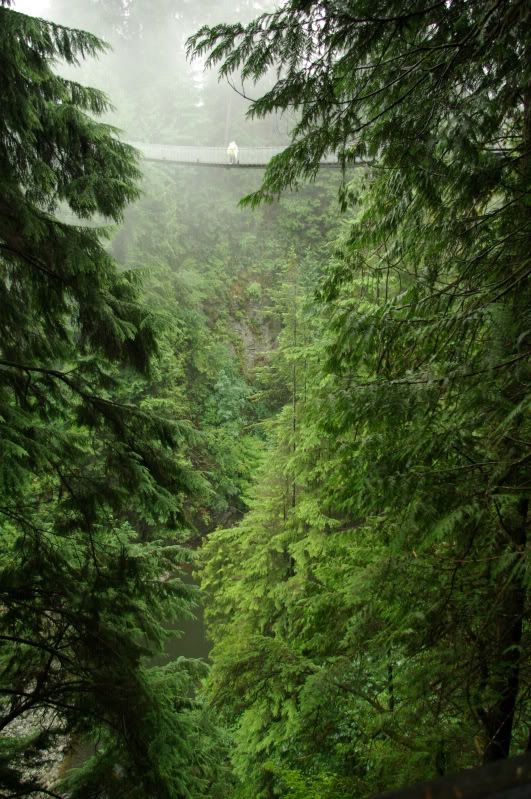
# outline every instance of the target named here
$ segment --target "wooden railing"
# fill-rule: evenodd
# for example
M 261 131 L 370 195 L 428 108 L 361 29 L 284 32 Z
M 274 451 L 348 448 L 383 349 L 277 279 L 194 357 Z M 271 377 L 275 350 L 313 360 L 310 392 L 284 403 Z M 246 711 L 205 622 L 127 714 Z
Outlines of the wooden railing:
M 380 795 L 372 799 L 531 799 L 531 752 L 511 759 L 498 761 L 481 767 L 467 770 L 454 775 L 443 777 Z

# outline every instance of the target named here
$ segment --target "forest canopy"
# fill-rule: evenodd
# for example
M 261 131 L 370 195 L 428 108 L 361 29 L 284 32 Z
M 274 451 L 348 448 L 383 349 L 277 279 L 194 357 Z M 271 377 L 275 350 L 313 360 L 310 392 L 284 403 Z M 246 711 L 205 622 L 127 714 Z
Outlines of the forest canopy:
M 361 184 L 345 177 L 340 199 L 350 218 L 317 289 L 321 325 L 307 350 L 294 340 L 290 358 L 305 380 L 294 383 L 292 403 L 279 418 L 277 440 L 251 510 L 239 528 L 213 533 L 203 551 L 203 583 L 214 644 L 210 682 L 212 699 L 232 709 L 237 726 L 235 763 L 242 780 L 255 779 L 245 796 L 359 796 L 432 773 L 502 758 L 529 745 L 529 633 L 526 559 L 529 499 L 529 176 L 530 121 L 529 8 L 524 2 L 353 2 L 289 2 L 247 24 L 206 26 L 190 39 L 190 54 L 203 57 L 224 76 L 235 74 L 252 83 L 274 68 L 278 78 L 270 90 L 250 100 L 251 117 L 289 110 L 297 115 L 289 146 L 268 165 L 261 187 L 244 200 L 253 206 L 316 175 L 323 154 L 336 151 L 343 166 L 366 157 L 374 162 Z
M 522 1 L 288 0 L 272 11 L 180 0 L 50 1 L 50 22 L 20 13 L 0 0 L 0 704 L 0 784 L 4 795 L 66 798 L 362 799 L 405 784 L 504 759 L 531 749 L 529 581 L 530 181 L 531 99 L 529 4 Z M 146 163 L 127 140 L 253 146 L 280 142 L 284 148 L 262 172 L 227 163 L 220 170 Z M 204 609 L 208 642 L 188 650 L 186 629 L 197 629 Z M 322 170 L 322 159 L 336 155 L 338 168 Z

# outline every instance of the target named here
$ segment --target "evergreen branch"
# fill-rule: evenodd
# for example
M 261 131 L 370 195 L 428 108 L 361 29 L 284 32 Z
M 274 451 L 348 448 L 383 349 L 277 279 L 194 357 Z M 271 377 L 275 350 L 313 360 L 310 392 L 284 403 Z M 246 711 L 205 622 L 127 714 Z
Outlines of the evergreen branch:
M 13 247 L 0 242 L 0 249 L 10 253 L 22 259 L 42 273 L 55 280 L 59 280 L 63 283 L 68 284 L 64 277 L 49 269 L 42 262 L 37 259 L 32 257 L 28 254 L 16 249 Z
M 128 411 L 140 417 L 148 419 L 154 416 L 141 410 L 137 406 L 112 400 L 99 396 L 88 391 L 69 377 L 67 373 L 53 368 L 34 366 L 27 364 L 23 364 L 3 359 L 0 359 L 0 366 L 15 369 L 29 373 L 34 373 L 41 374 L 56 379 L 65 384 L 75 393 L 85 400 L 95 404 L 100 407 L 105 406 Z M 160 420 L 170 421 L 164 417 L 159 416 Z
M 531 358 L 531 349 L 522 354 L 483 369 L 460 373 L 456 372 L 440 377 L 435 376 L 418 379 L 380 379 L 364 382 L 358 382 L 351 385 L 357 388 L 361 388 L 370 387 L 378 385 L 382 386 L 389 385 L 415 385 L 438 384 L 443 384 L 455 379 L 475 377 L 483 374 L 487 374 L 493 371 L 499 370 L 525 359 Z

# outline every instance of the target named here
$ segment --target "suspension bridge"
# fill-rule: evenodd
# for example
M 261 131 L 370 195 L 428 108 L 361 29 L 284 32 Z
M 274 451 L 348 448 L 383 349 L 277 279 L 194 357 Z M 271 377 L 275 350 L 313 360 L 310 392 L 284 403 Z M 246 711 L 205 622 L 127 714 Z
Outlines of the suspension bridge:
M 272 157 L 282 152 L 284 148 L 280 146 L 270 146 L 238 147 L 238 162 L 230 165 L 226 147 L 216 146 L 201 146 L 158 144 L 139 142 L 129 142 L 140 152 L 143 159 L 149 161 L 212 167 L 241 168 L 264 168 Z M 324 157 L 320 162 L 322 166 L 337 167 L 339 162 L 336 154 L 331 154 Z M 360 162 L 352 166 L 364 165 Z

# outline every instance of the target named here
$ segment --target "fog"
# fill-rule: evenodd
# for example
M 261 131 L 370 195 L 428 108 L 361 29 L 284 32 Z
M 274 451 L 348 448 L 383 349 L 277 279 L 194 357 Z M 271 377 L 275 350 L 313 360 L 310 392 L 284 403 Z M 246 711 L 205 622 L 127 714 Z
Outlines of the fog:
M 14 4 L 15 10 L 34 16 L 37 16 L 45 18 L 49 18 L 49 0 L 17 0 Z
M 115 108 L 105 119 L 120 128 L 128 140 L 154 143 L 226 146 L 233 138 L 242 146 L 287 143 L 290 124 L 289 118 L 251 121 L 244 119 L 249 103 L 226 82 L 219 82 L 214 71 L 205 72 L 202 62 L 190 63 L 186 57 L 186 39 L 204 24 L 249 20 L 266 8 L 265 4 L 247 0 L 237 3 L 225 0 L 66 0 L 16 0 L 15 9 L 43 17 L 58 23 L 91 31 L 107 42 L 111 48 L 96 60 L 86 61 L 76 71 L 67 71 L 69 77 L 104 90 Z M 238 84 L 238 91 L 252 95 L 253 88 Z

